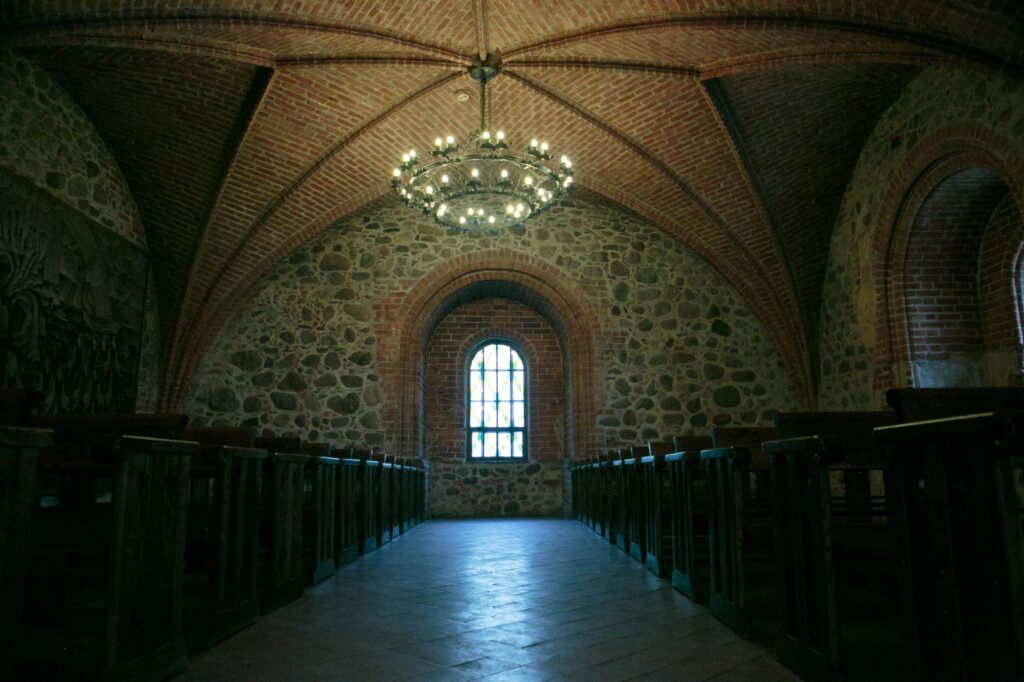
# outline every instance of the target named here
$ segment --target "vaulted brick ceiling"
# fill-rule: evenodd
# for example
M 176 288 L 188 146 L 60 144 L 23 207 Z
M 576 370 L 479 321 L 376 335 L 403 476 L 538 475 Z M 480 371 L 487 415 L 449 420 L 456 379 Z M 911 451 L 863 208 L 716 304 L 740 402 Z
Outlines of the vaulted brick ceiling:
M 1024 63 L 1024 13 L 1016 3 L 918 0 L 809 3 L 805 2 L 596 0 L 526 4 L 520 0 L 464 0 L 270 3 L 251 0 L 93 0 L 8 0 L 0 11 L 0 38 L 50 70 L 85 109 L 116 156 L 139 205 L 154 260 L 168 350 L 165 404 L 180 400 L 193 365 L 247 289 L 276 261 L 336 220 L 387 194 L 393 158 L 410 145 L 424 150 L 437 133 L 464 135 L 476 127 L 477 90 L 465 71 L 474 54 L 501 51 L 504 74 L 491 85 L 492 115 L 514 140 L 543 136 L 574 159 L 579 185 L 634 210 L 708 259 L 740 290 L 768 327 L 796 384 L 809 395 L 814 386 L 812 352 L 824 257 L 837 206 L 861 146 L 880 113 L 921 65 L 946 64 L 1017 74 Z M 456 101 L 458 89 L 471 93 L 468 102 Z

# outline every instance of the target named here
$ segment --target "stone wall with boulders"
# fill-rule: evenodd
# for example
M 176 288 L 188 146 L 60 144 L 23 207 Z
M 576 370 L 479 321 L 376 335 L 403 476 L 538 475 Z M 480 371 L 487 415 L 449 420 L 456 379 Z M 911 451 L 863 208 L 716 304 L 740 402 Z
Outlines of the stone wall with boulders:
M 142 248 L 146 248 L 146 240 L 136 204 L 116 162 L 87 116 L 64 89 L 41 68 L 13 50 L 0 48 L 0 130 L 5 131 L 0 143 L 0 166 L 26 179 L 98 224 Z
M 762 324 L 735 290 L 702 259 L 640 218 L 621 209 L 577 200 L 555 207 L 523 228 L 491 234 L 452 233 L 393 201 L 345 219 L 295 251 L 267 274 L 224 328 L 198 368 L 184 410 L 204 423 L 253 424 L 278 433 L 390 448 L 398 425 L 386 423 L 375 323 L 398 325 L 398 321 L 374 319 L 392 298 L 417 286 L 418 280 L 460 255 L 483 251 L 507 250 L 511 269 L 517 253 L 527 255 L 564 272 L 588 298 L 599 319 L 593 369 L 604 399 L 590 415 L 576 415 L 575 420 L 590 420 L 608 446 L 629 445 L 707 430 L 710 426 L 767 424 L 774 410 L 795 409 L 799 403 L 780 358 Z M 462 401 L 461 393 L 447 398 Z
M 1019 169 L 1024 155 L 1024 84 L 988 74 L 936 67 L 925 69 L 885 112 L 864 147 L 843 199 L 832 239 L 829 264 L 824 283 L 821 313 L 821 367 L 818 402 L 821 409 L 847 410 L 874 409 L 884 404 L 884 386 L 875 387 L 876 297 L 874 242 L 878 231 L 892 228 L 879 223 L 885 197 L 895 183 L 901 165 L 913 154 L 927 153 L 927 146 L 941 144 L 943 130 L 982 131 L 1006 142 L 998 149 L 989 150 L 993 157 L 1016 158 Z M 1018 188 L 1024 178 L 1015 178 Z M 1011 186 L 1015 179 L 1004 178 Z

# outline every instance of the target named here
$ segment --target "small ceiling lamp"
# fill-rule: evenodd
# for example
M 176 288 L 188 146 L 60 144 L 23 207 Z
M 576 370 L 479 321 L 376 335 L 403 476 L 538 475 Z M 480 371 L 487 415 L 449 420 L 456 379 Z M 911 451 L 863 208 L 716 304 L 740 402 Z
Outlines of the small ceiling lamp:
M 444 226 L 460 230 L 491 230 L 520 224 L 546 210 L 569 190 L 573 182 L 572 163 L 563 155 L 556 167 L 546 141 L 532 139 L 521 156 L 514 153 L 502 130 L 492 130 L 487 124 L 486 86 L 499 72 L 498 59 L 490 53 L 485 59 L 476 58 L 469 70 L 470 76 L 480 83 L 480 127 L 463 146 L 457 144 L 454 135 L 436 137 L 429 159 L 423 160 L 413 148 L 402 155 L 400 165 L 393 170 L 392 186 L 406 204 L 421 211 Z

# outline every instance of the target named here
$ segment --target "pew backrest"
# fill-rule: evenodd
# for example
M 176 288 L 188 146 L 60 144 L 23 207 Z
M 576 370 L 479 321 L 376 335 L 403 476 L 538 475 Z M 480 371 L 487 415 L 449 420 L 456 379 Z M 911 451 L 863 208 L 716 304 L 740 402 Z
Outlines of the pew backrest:
M 1006 387 L 972 388 L 906 388 L 890 389 L 886 394 L 886 401 L 894 411 L 898 422 L 909 422 L 1004 410 L 1024 410 L 1024 388 Z
M 677 436 L 673 438 L 673 448 L 672 452 L 697 452 L 714 447 L 714 443 L 710 435 L 702 435 L 700 436 Z
M 742 457 L 745 461 L 736 463 L 743 465 L 749 464 L 760 467 L 767 467 L 767 460 L 762 451 L 761 444 L 775 438 L 775 430 L 771 427 L 714 427 L 710 430 L 714 451 L 729 448 L 745 449 L 749 454 Z
M 838 457 L 852 464 L 872 462 L 876 459 L 873 455 L 872 429 L 895 424 L 895 413 L 891 411 L 866 411 L 862 412 L 801 412 L 777 413 L 774 418 L 778 440 L 815 436 L 819 436 L 830 442 L 829 457 Z
M 290 453 L 303 453 L 302 446 L 302 440 L 298 437 L 260 437 L 256 439 L 256 447 L 262 448 L 271 452 Z
M 255 427 L 188 427 L 183 434 L 186 439 L 195 441 L 205 448 L 217 446 L 227 446 L 249 448 L 255 447 L 256 433 Z

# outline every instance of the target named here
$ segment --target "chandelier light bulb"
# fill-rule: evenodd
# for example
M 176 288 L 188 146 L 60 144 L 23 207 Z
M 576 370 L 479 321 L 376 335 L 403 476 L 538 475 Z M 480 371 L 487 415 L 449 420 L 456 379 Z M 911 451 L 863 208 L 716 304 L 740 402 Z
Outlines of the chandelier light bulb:
M 425 189 L 427 194 L 433 194 L 434 190 L 433 186 L 432 185 L 428 185 Z
M 446 143 L 449 145 L 453 145 L 455 140 L 453 136 L 449 134 L 446 138 Z
M 503 141 L 505 136 L 503 131 L 499 130 L 496 135 L 498 141 Z
M 488 217 L 488 223 L 490 224 L 494 224 L 495 222 L 495 216 L 492 215 Z
M 514 207 L 510 204 L 506 206 L 506 213 L 511 215 L 514 211 Z
M 532 139 L 530 143 L 530 148 L 532 149 L 536 149 L 538 145 L 538 140 L 536 139 Z
M 548 144 L 547 142 L 543 142 L 540 147 L 541 151 L 545 152 L 548 151 Z
M 469 208 L 467 208 L 467 215 L 472 216 L 474 212 L 472 207 Z
M 400 177 L 401 173 L 400 169 L 396 168 L 393 171 L 392 175 L 397 178 L 398 177 Z
M 471 171 L 471 175 L 474 179 L 479 177 L 479 172 L 477 168 L 473 168 Z
M 477 210 L 477 215 L 481 217 L 484 215 L 484 208 L 483 210 L 482 208 Z
M 415 149 L 411 149 L 409 152 L 409 156 L 411 159 L 415 159 L 417 154 Z
M 436 137 L 438 138 L 435 138 L 435 147 L 441 147 L 442 143 L 442 139 L 440 137 Z
M 450 180 L 448 175 L 444 174 L 441 178 L 441 183 L 444 184 L 448 184 Z
M 533 182 L 533 180 L 532 176 L 527 175 L 524 179 L 524 183 L 528 186 L 532 186 Z
M 464 225 L 466 222 L 466 218 L 463 216 L 462 215 L 459 219 L 459 223 Z
M 516 214 L 521 213 L 524 209 L 524 204 L 520 203 L 516 205 Z
M 482 133 L 482 139 L 489 140 L 491 136 L 489 131 L 485 130 Z
M 501 178 L 506 180 L 509 176 L 507 169 L 502 169 L 501 174 Z
M 402 155 L 402 159 L 403 163 L 407 163 L 410 161 L 410 157 L 407 153 Z

